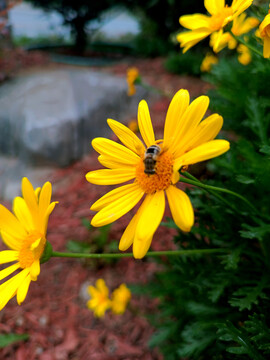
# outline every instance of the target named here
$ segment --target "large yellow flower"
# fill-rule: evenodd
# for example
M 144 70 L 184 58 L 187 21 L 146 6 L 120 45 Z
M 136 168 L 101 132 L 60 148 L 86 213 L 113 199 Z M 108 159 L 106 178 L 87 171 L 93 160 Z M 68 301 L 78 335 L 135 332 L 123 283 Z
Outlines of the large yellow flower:
M 264 19 L 260 25 L 259 28 L 260 37 L 263 39 L 263 54 L 264 58 L 269 58 L 270 56 L 270 9 L 269 12 Z M 270 5 L 269 6 L 270 8 Z
M 189 94 L 187 90 L 180 89 L 173 98 L 169 107 L 166 117 L 163 140 L 156 140 L 153 129 L 147 104 L 143 99 L 140 103 L 138 110 L 138 124 L 140 132 L 146 146 L 142 142 L 130 129 L 116 121 L 109 119 L 108 124 L 124 145 L 105 138 L 97 138 L 92 141 L 93 148 L 100 154 L 98 159 L 101 164 L 108 168 L 90 172 L 86 175 L 86 179 L 91 183 L 102 185 L 109 185 L 118 184 L 132 180 L 134 181 L 110 191 L 92 205 L 91 210 L 99 211 L 93 218 L 91 224 L 98 227 L 114 222 L 133 208 L 146 195 L 144 200 L 129 224 L 120 240 L 119 249 L 123 251 L 129 248 L 133 243 L 133 253 L 135 258 L 142 258 L 148 250 L 151 244 L 152 238 L 162 219 L 165 207 L 165 192 L 167 197 L 173 218 L 178 227 L 184 231 L 189 232 L 194 222 L 194 215 L 191 203 L 187 195 L 175 185 L 179 179 L 179 170 L 182 166 L 186 166 L 221 155 L 229 149 L 229 142 L 225 140 L 213 140 L 219 132 L 223 124 L 223 120 L 220 115 L 214 114 L 201 121 L 207 110 L 210 99 L 206 96 L 200 96 L 190 104 Z M 160 155 L 156 150 L 160 148 Z
M 105 283 L 106 282 L 102 279 L 98 279 L 96 282 L 96 287 L 92 286 L 88 286 L 88 292 L 90 296 L 90 300 L 87 303 L 87 307 L 95 313 L 93 314 L 97 317 L 103 317 L 107 309 L 108 310 L 111 306 L 111 301 L 109 298 L 109 290 Z
M 192 30 L 190 31 L 183 32 L 177 35 L 177 39 L 180 43 L 180 46 L 184 48 L 182 53 L 184 53 L 199 42 L 211 34 L 215 32 L 223 32 L 223 28 L 236 17 L 240 15 L 243 12 L 251 5 L 253 0 L 233 0 L 232 4 L 231 6 L 225 5 L 225 0 L 205 0 L 204 5 L 210 16 L 202 14 L 198 14 L 188 15 L 181 16 L 179 20 L 181 25 L 186 28 Z
M 14 215 L 7 209 L 0 204 L 0 227 L 2 239 L 11 250 L 0 251 L 0 264 L 4 264 L 12 262 L 15 263 L 0 271 L 0 281 L 14 273 L 16 270 L 21 269 L 21 271 L 0 285 L 0 311 L 13 296 L 17 295 L 17 301 L 19 305 L 24 301 L 31 281 L 36 281 L 40 271 L 40 260 L 45 248 L 48 219 L 55 206 L 56 202 L 51 202 L 51 196 L 52 190 L 51 185 L 48 181 L 42 187 L 35 190 L 27 178 L 22 178 L 22 193 L 23 197 L 17 197 L 14 199 L 13 208 Z

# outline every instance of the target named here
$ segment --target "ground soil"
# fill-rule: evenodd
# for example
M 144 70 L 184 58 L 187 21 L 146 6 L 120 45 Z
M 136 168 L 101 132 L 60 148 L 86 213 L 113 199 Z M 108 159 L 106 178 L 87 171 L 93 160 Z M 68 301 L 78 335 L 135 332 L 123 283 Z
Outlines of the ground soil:
M 158 299 L 150 299 L 146 296 L 133 294 L 129 308 L 124 315 L 118 316 L 107 312 L 104 318 L 99 319 L 94 317 L 92 312 L 85 307 L 88 297 L 86 289 L 89 284 L 94 284 L 98 278 L 104 278 L 111 291 L 122 283 L 146 285 L 154 276 L 155 272 L 160 270 L 160 266 L 150 259 L 137 260 L 126 258 L 114 262 L 91 261 L 54 258 L 42 265 L 41 272 L 37 282 L 32 282 L 25 302 L 19 307 L 14 298 L 0 313 L 0 334 L 19 333 L 29 333 L 29 339 L 0 349 L 0 359 L 23 360 L 119 360 L 159 360 L 163 359 L 159 349 L 150 349 L 147 344 L 152 334 L 155 330 L 147 320 L 147 314 L 155 314 L 158 310 Z M 50 180 L 53 185 L 53 200 L 60 201 L 50 218 L 47 238 L 51 243 L 55 251 L 65 251 L 69 240 L 75 240 L 79 243 L 88 245 L 92 249 L 97 250 L 96 240 L 99 234 L 99 229 L 88 230 L 83 224 L 83 219 L 90 220 L 94 213 L 89 210 L 90 205 L 107 191 L 108 187 L 91 185 L 85 179 L 85 175 L 88 171 L 100 168 L 97 159 L 97 154 L 89 148 L 89 155 L 80 161 L 67 168 L 57 169 Z M 137 66 L 145 82 L 166 92 L 168 96 L 161 96 L 151 105 L 150 110 L 155 129 L 158 133 L 162 130 L 170 97 L 180 88 L 187 88 L 193 97 L 203 94 L 207 91 L 208 85 L 199 79 L 188 76 L 178 76 L 167 72 L 164 68 L 162 59 L 158 58 L 149 60 L 128 58 L 116 64 L 99 70 L 109 72 L 124 77 L 129 66 Z M 173 249 L 173 237 L 176 231 L 161 226 L 153 238 L 152 250 L 165 250 Z M 129 213 L 111 226 L 104 252 L 109 251 L 110 245 L 118 242 L 125 227 L 131 218 Z M 49 67 L 62 66 L 54 64 L 40 54 L 35 54 L 36 63 L 28 66 L 28 70 L 35 66 Z M 127 124 L 132 118 L 126 118 Z M 0 251 L 5 247 L 0 244 Z M 20 70 L 26 70 L 23 65 Z

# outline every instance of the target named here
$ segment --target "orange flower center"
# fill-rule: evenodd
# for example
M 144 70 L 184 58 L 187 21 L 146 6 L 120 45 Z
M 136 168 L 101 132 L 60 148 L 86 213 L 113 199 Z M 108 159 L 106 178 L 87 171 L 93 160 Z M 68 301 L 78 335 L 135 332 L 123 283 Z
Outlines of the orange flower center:
M 222 12 L 219 13 L 211 16 L 210 23 L 210 28 L 214 31 L 215 31 L 219 30 L 225 26 L 226 26 L 229 21 L 232 21 L 232 18 L 233 12 L 231 7 L 226 6 L 222 11 Z
M 45 247 L 46 241 L 42 234 L 35 230 L 31 232 L 30 232 L 24 240 L 20 249 L 19 252 L 18 260 L 21 268 L 28 268 L 32 265 L 34 261 L 40 259 L 43 253 Z
M 138 164 L 136 170 L 136 180 L 141 187 L 145 193 L 152 194 L 158 191 L 165 190 L 172 184 L 173 164 L 174 162 L 173 155 L 167 151 L 159 155 L 155 165 L 155 173 L 150 175 L 149 175 L 144 172 L 145 168 L 145 165 L 142 158 Z

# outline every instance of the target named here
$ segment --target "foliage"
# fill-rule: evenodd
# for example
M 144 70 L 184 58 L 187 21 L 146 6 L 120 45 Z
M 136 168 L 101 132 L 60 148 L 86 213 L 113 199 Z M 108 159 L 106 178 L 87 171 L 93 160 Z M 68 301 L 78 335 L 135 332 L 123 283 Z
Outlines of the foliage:
M 201 75 L 201 73 L 200 66 L 203 59 L 203 55 L 200 53 L 188 52 L 184 54 L 179 53 L 179 51 L 177 52 L 171 53 L 166 60 L 165 64 L 165 68 L 170 72 L 177 74 L 185 74 L 197 76 Z
M 29 338 L 28 334 L 16 334 L 10 333 L 8 334 L 1 334 L 0 337 L 0 348 L 3 348 L 14 343 L 24 340 L 26 340 Z
M 179 15 L 187 13 L 192 13 L 195 6 L 201 13 L 205 11 L 203 3 L 198 4 L 198 1 L 194 0 L 182 0 L 181 2 L 176 0 L 125 0 L 125 6 L 137 15 L 141 28 L 141 32 L 135 41 L 135 45 L 137 53 L 147 56 L 152 56 L 167 55 L 169 51 L 175 50 L 175 46 L 171 38 L 171 34 L 180 27 L 179 22 Z
M 150 296 L 159 298 L 159 312 L 152 321 L 156 328 L 156 332 L 150 341 L 150 346 L 157 346 L 164 354 L 165 359 L 173 360 L 185 358 L 195 359 L 243 359 L 262 360 L 270 357 L 270 241 L 270 228 L 269 223 L 270 205 L 269 198 L 270 168 L 269 125 L 270 121 L 269 82 L 269 61 L 255 56 L 251 64 L 245 67 L 238 63 L 233 56 L 221 59 L 206 78 L 214 85 L 209 93 L 212 110 L 223 115 L 224 119 L 225 138 L 231 138 L 231 150 L 224 155 L 206 164 L 207 184 L 223 187 L 244 195 L 257 210 L 253 210 L 244 203 L 228 195 L 223 200 L 197 188 L 188 190 L 197 214 L 196 224 L 191 233 L 178 235 L 174 240 L 180 249 L 221 248 L 229 250 L 227 255 L 171 258 L 149 286 L 148 291 Z M 196 172 L 196 168 L 190 167 L 190 173 Z M 200 176 L 201 181 L 206 181 L 205 176 Z

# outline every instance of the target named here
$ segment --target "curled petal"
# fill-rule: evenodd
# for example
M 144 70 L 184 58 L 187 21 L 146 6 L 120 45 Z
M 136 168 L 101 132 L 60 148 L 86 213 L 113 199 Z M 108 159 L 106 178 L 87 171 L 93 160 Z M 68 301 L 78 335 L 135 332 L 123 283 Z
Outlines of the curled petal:
M 194 213 L 192 205 L 189 198 L 185 192 L 179 189 L 174 186 L 170 186 L 166 191 L 167 196 L 172 215 L 175 223 L 182 231 L 189 232 L 194 223 Z

